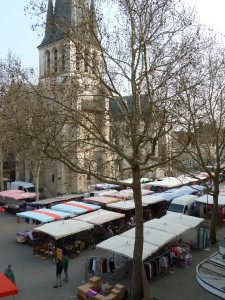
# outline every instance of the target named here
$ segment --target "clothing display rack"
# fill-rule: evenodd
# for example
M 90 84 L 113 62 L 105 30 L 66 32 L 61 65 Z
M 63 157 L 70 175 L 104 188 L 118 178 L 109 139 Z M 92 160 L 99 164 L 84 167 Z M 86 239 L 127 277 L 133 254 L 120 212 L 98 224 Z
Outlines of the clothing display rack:
M 89 278 L 96 275 L 105 278 L 119 279 L 116 277 L 120 277 L 122 276 L 124 277 L 127 272 L 128 268 L 127 266 L 128 264 L 128 259 L 123 256 L 114 255 L 114 253 L 113 252 L 112 256 L 92 256 L 88 257 L 86 262 L 85 265 L 85 279 L 86 283 L 89 279 Z

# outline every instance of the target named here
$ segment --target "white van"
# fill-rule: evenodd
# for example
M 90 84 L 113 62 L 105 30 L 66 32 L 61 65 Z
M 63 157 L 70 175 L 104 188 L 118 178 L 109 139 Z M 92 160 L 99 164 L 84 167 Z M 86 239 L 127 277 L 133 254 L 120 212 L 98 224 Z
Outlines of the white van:
M 24 192 L 28 192 L 35 193 L 35 188 L 33 183 L 30 183 L 22 181 L 15 181 L 13 182 L 8 182 L 7 185 L 7 189 L 10 190 L 23 190 Z
M 166 214 L 173 213 L 180 213 L 189 215 L 193 215 L 194 211 L 194 209 L 193 205 L 195 201 L 198 197 L 197 195 L 184 195 L 173 199 L 170 204 L 169 206 Z

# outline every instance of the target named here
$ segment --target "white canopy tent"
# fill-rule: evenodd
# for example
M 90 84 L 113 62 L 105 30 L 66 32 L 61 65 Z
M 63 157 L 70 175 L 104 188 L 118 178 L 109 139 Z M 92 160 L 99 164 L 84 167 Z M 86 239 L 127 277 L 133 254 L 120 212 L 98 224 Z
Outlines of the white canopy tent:
M 204 221 L 203 219 L 189 216 L 181 216 L 177 214 L 174 216 L 165 216 L 160 219 L 154 219 L 144 223 L 144 241 L 143 246 L 144 244 L 143 257 L 142 255 L 143 260 L 155 253 L 158 249 L 187 231 L 197 226 Z M 133 254 L 135 238 L 135 227 L 122 234 L 103 241 L 95 247 L 100 248 L 110 251 L 115 252 L 133 259 Z
M 193 228 L 201 224 L 204 220 L 203 218 L 199 218 L 186 215 L 177 213 L 170 213 L 172 214 L 164 215 L 162 219 L 166 221 L 172 221 L 178 224 L 181 224 L 187 226 L 191 228 Z
M 144 242 L 151 243 L 149 244 L 155 245 L 160 247 L 164 245 L 170 241 L 174 239 L 174 235 L 172 233 L 166 232 L 160 232 L 156 229 L 144 227 L 143 229 L 144 231 Z M 122 236 L 135 238 L 135 228 L 133 228 L 127 231 L 120 235 Z
M 185 225 L 174 222 L 173 221 L 163 220 L 163 216 L 161 219 L 154 219 L 144 223 L 144 227 L 147 228 L 151 228 L 170 233 L 174 234 L 174 238 L 179 235 L 180 235 L 189 229 L 190 229 L 190 227 Z M 159 233 L 160 235 L 160 232 Z
M 95 226 L 86 222 L 69 219 L 70 220 L 58 221 L 57 221 L 50 223 L 34 228 L 35 231 L 43 232 L 44 233 L 51 236 L 55 239 L 57 240 L 66 236 L 72 235 L 80 232 L 83 231 L 91 229 Z
M 92 212 L 79 216 L 72 218 L 74 220 L 78 220 L 87 222 L 93 224 L 98 225 L 118 219 L 124 218 L 125 216 L 125 215 L 120 213 L 108 211 L 103 209 L 99 209 L 99 210 Z
M 115 203 L 107 204 L 106 206 L 110 208 L 124 210 L 131 210 L 135 208 L 135 204 L 133 199 L 131 200 L 122 201 Z
M 112 252 L 117 253 L 130 258 L 133 258 L 134 245 L 135 239 L 131 237 L 126 237 L 121 235 L 117 235 L 104 241 L 97 245 L 95 246 L 98 248 L 104 249 Z M 145 242 L 143 244 L 143 252 L 142 257 L 143 261 L 145 259 L 152 254 L 156 252 L 159 248 L 160 247 L 155 245 Z
M 99 196 L 89 197 L 85 197 L 83 200 L 83 202 L 92 203 L 98 205 L 107 205 L 107 204 L 116 202 L 121 201 L 121 199 L 117 197 L 116 197 L 113 195 L 109 196 Z
M 107 204 L 106 206 L 110 208 L 124 210 L 131 210 L 135 208 L 135 204 L 133 199 L 131 200 L 122 201 L 115 203 Z M 146 206 L 149 204 L 144 204 L 144 202 L 142 206 Z
M 179 193 L 168 193 L 162 192 L 164 193 L 156 193 L 152 195 L 150 195 L 142 196 L 142 204 L 147 205 L 149 205 L 163 201 L 171 201 L 175 198 L 179 196 Z
M 209 204 L 213 204 L 213 196 L 212 196 L 208 194 L 205 195 L 200 197 L 195 200 L 198 202 Z M 218 198 L 218 205 L 220 206 L 224 206 L 225 204 L 225 195 L 219 195 Z
M 155 186 L 159 187 L 170 188 L 177 187 L 182 185 L 182 181 L 175 177 L 167 177 L 162 180 L 146 183 L 146 186 Z

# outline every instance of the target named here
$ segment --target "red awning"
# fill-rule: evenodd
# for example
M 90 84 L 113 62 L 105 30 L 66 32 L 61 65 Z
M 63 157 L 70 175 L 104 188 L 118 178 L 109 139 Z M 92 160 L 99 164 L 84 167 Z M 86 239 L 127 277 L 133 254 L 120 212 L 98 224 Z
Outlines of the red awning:
M 15 284 L 12 283 L 4 274 L 0 272 L 0 298 L 1 298 L 13 295 L 18 294 L 18 290 Z

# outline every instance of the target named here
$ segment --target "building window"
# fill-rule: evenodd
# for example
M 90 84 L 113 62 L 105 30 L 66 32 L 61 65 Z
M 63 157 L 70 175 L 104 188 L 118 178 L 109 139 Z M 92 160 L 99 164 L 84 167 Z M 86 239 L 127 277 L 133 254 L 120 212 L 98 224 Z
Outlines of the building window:
M 65 49 L 62 49 L 61 56 L 61 71 L 64 72 L 65 72 Z
M 88 72 L 89 64 L 89 54 L 87 49 L 86 48 L 84 55 L 84 71 L 87 72 Z
M 92 69 L 93 73 L 96 73 L 97 69 L 97 62 L 98 64 L 97 59 L 97 55 L 96 51 L 93 52 L 92 65 Z
M 49 76 L 50 72 L 50 53 L 47 49 L 46 54 L 46 72 Z
M 58 53 L 57 49 L 54 49 L 54 72 L 57 73 L 58 69 Z
M 53 173 L 52 176 L 52 183 L 54 183 L 55 177 Z
M 78 48 L 77 46 L 76 49 L 76 70 L 79 71 L 80 71 L 81 65 L 81 54 L 79 49 Z

